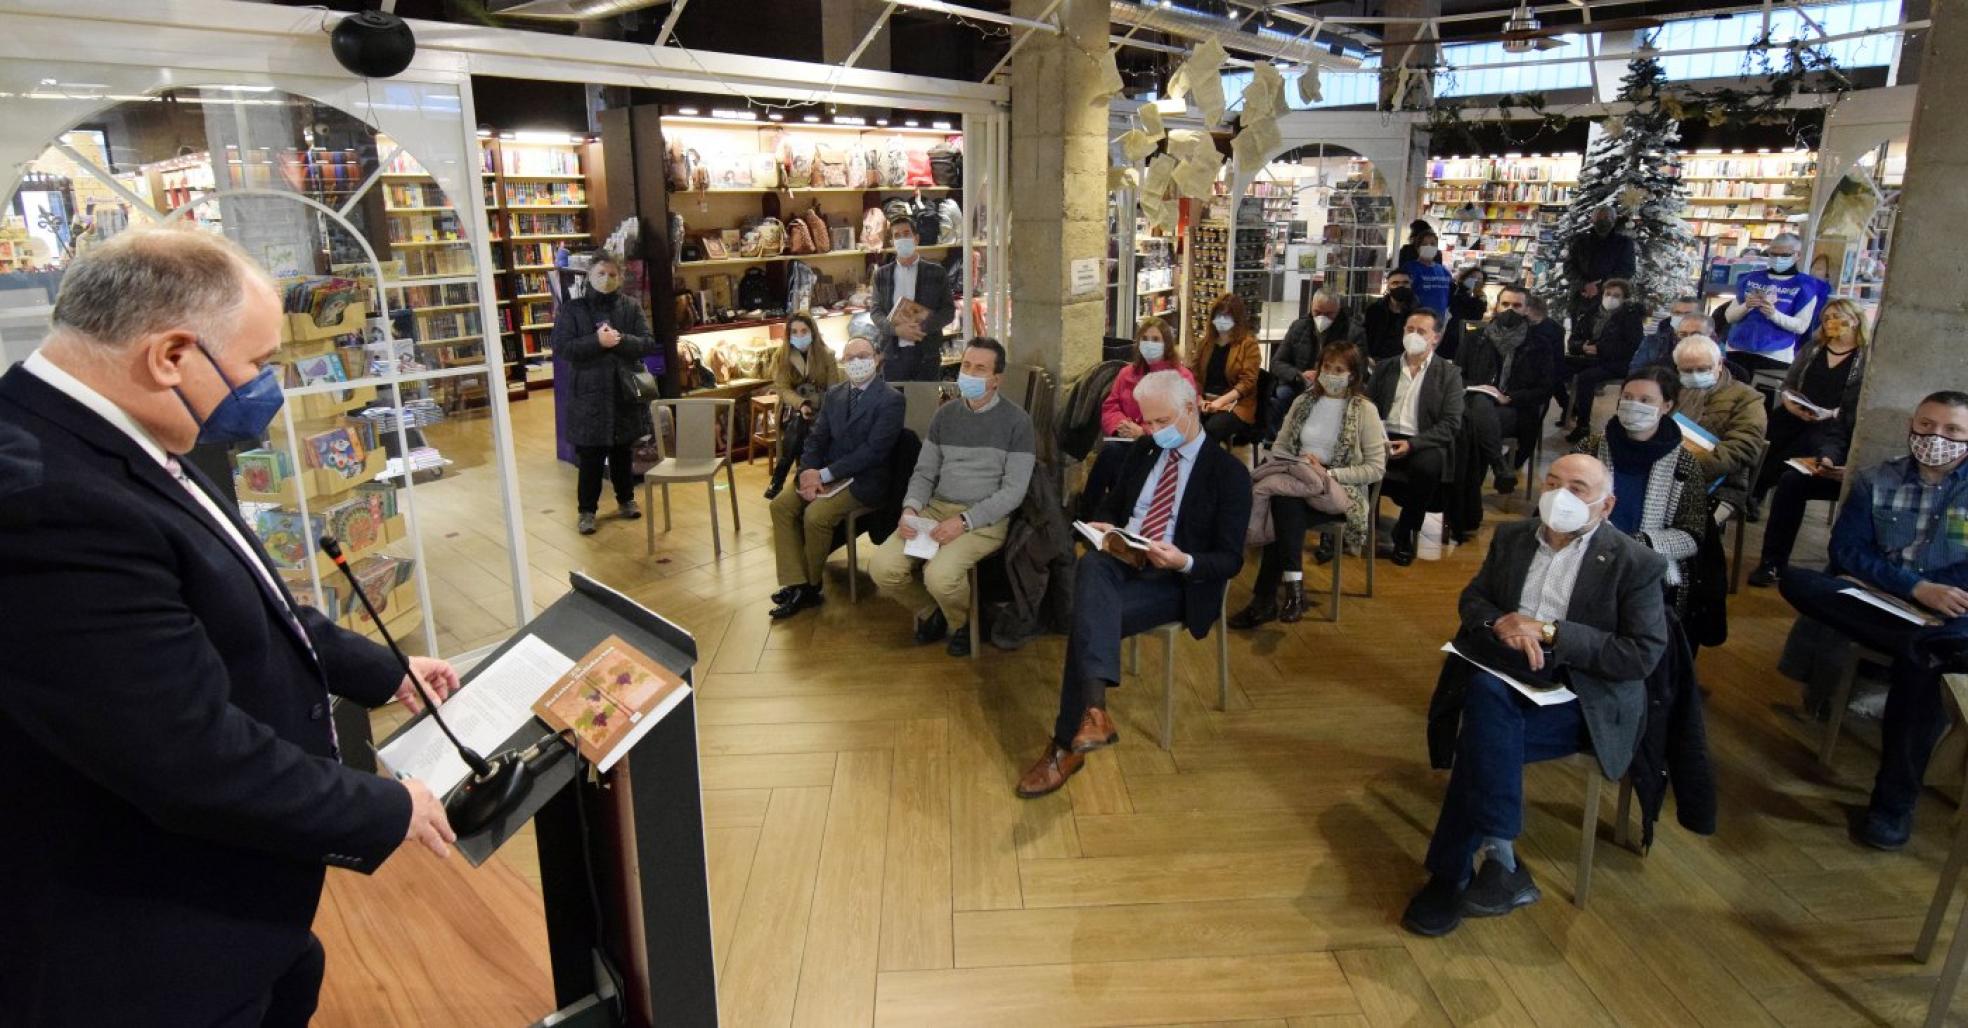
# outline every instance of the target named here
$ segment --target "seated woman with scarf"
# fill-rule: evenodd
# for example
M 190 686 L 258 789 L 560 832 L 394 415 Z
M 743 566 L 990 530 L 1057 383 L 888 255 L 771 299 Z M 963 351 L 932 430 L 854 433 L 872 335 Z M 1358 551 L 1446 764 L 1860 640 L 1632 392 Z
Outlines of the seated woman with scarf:
M 1578 452 L 1593 454 L 1612 471 L 1615 505 L 1607 521 L 1669 560 L 1663 580 L 1668 602 L 1678 614 L 1685 614 L 1691 591 L 1690 575 L 1710 514 L 1706 481 L 1694 456 L 1683 444 L 1682 430 L 1673 418 L 1681 388 L 1677 373 L 1654 365 L 1628 373 L 1622 385 L 1616 417 L 1606 424 L 1602 435 L 1588 439 Z

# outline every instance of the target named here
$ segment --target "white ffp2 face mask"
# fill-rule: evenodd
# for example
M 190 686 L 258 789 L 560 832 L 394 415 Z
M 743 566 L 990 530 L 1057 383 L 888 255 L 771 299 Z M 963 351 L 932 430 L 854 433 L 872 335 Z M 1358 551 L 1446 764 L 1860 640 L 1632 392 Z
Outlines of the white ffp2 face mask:
M 1403 345 L 1405 353 L 1409 356 L 1418 356 L 1426 352 L 1430 344 L 1429 338 L 1419 333 L 1410 332 L 1403 337 Z
M 1562 535 L 1567 535 L 1580 531 L 1590 523 L 1592 516 L 1591 506 L 1566 489 L 1550 489 L 1541 494 L 1538 504 L 1540 520 L 1549 530 Z
M 1332 317 L 1324 315 L 1315 315 L 1313 319 L 1317 332 L 1322 334 L 1329 330 L 1334 320 Z

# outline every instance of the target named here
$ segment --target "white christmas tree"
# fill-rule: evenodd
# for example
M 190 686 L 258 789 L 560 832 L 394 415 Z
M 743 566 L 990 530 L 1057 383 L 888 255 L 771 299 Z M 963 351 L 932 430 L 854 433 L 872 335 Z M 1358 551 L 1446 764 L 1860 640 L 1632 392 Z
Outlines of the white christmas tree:
M 1686 188 L 1679 177 L 1678 121 L 1660 103 L 1665 76 L 1658 59 L 1645 55 L 1634 57 L 1622 82 L 1621 99 L 1634 105 L 1625 116 L 1606 119 L 1585 157 L 1576 189 L 1552 236 L 1539 245 L 1537 286 L 1556 311 L 1562 311 L 1577 287 L 1566 275 L 1565 261 L 1571 242 L 1589 229 L 1594 210 L 1610 208 L 1621 231 L 1636 242 L 1637 253 L 1635 286 L 1649 307 L 1692 291 L 1696 285 L 1697 242 L 1681 216 L 1686 208 Z

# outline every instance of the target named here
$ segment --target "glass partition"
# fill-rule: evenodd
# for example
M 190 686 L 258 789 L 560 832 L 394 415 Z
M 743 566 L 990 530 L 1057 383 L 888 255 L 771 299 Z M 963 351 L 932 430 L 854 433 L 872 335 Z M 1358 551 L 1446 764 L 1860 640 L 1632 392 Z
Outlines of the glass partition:
M 315 549 L 319 535 L 336 535 L 390 633 L 412 653 L 461 654 L 499 642 L 517 626 L 527 590 L 513 514 L 510 445 L 497 326 L 478 155 L 463 122 L 459 86 L 444 83 L 240 82 L 153 86 L 164 72 L 121 67 L 65 65 L 0 71 L 0 134 L 19 171 L 0 217 L 0 244 L 25 238 L 16 260 L 0 264 L 0 296 L 52 297 L 66 263 L 133 224 L 183 223 L 234 239 L 277 280 L 285 308 L 280 366 L 288 402 L 262 442 L 227 453 L 238 505 L 297 598 L 360 631 L 378 634 L 350 585 Z M 10 355 L 19 356 L 19 319 L 6 325 Z M 40 285 L 41 293 L 11 293 L 9 285 Z M 38 149 L 21 132 L 41 131 Z

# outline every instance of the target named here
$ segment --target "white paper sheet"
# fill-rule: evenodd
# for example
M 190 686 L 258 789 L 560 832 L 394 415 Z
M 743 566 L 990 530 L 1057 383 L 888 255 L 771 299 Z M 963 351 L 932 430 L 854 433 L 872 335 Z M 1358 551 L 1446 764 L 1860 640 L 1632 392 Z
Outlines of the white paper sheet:
M 1836 417 L 1839 408 L 1825 408 L 1814 403 L 1800 393 L 1790 390 L 1784 390 L 1782 395 L 1818 417 L 1821 421 Z
M 531 704 L 574 665 L 574 660 L 530 634 L 519 640 L 512 649 L 477 674 L 473 681 L 443 703 L 440 711 L 464 744 L 488 758 L 532 717 Z M 466 777 L 470 770 L 447 740 L 434 719 L 424 718 L 377 753 L 379 760 L 397 776 L 419 778 L 441 797 Z
M 1529 685 L 1499 670 L 1471 659 L 1456 648 L 1453 641 L 1442 645 L 1441 652 L 1453 654 L 1504 681 L 1525 696 L 1540 706 L 1556 705 L 1577 700 L 1576 694 L 1564 687 L 1539 688 Z
M 905 555 L 926 560 L 934 557 L 940 549 L 940 545 L 928 534 L 937 527 L 938 521 L 917 516 L 905 516 L 905 520 L 915 528 L 917 533 L 915 537 L 905 541 Z
M 1922 612 L 1917 608 L 1891 597 L 1885 596 L 1859 586 L 1853 586 L 1840 590 L 1840 595 L 1848 596 L 1914 624 L 1926 626 L 1940 625 L 1939 620 Z

